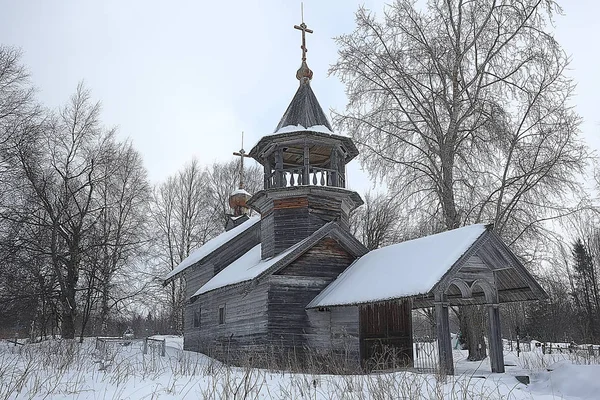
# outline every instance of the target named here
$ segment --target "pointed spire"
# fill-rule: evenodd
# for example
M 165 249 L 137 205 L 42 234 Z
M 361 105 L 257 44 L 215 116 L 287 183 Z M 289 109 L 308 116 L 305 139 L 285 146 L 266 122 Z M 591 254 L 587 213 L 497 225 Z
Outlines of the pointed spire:
M 309 83 L 313 76 L 313 72 L 308 66 L 306 62 L 306 54 L 308 50 L 306 46 L 306 42 L 305 33 L 313 33 L 313 30 L 309 29 L 304 22 L 303 17 L 303 3 L 301 3 L 301 7 L 302 21 L 300 25 L 294 25 L 294 28 L 300 30 L 302 33 L 302 43 L 301 47 L 302 51 L 302 61 L 301 66 L 298 70 L 296 74 L 296 78 L 300 81 L 300 84 Z
M 309 128 L 315 126 L 323 126 L 331 131 L 332 129 L 318 101 L 309 84 L 313 74 L 306 62 L 306 54 L 308 50 L 306 47 L 306 33 L 314 33 L 304 22 L 302 14 L 302 24 L 293 26 L 302 32 L 302 63 L 296 74 L 297 79 L 301 82 L 297 91 L 275 130 L 276 132 L 285 127 L 299 125 L 305 128 Z
M 324 126 L 332 132 L 332 128 L 311 87 L 309 84 L 300 84 L 298 89 L 274 131 L 276 132 L 285 127 L 290 126 L 302 126 L 305 128 L 316 126 Z

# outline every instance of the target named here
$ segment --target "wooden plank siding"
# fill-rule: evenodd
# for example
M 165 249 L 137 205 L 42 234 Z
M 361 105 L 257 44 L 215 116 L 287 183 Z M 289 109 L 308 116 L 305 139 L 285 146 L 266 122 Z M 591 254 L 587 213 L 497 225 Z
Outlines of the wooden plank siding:
M 360 306 L 359 311 L 360 329 L 359 333 L 360 341 L 360 357 L 363 367 L 367 370 L 379 370 L 403 366 L 413 366 L 412 319 L 412 303 L 410 299 L 405 300 L 391 301 Z
M 274 275 L 269 278 L 270 284 L 268 295 L 268 328 L 270 341 L 273 346 L 283 349 L 303 348 L 306 344 L 305 329 L 308 325 L 308 315 L 305 309 L 306 305 L 331 282 L 331 279 L 321 278 L 280 276 Z
M 298 258 L 272 275 L 258 281 L 218 289 L 201 295 L 186 307 L 186 326 L 184 338 L 184 349 L 202 352 L 221 360 L 236 364 L 243 364 L 243 360 L 254 357 L 263 361 L 269 353 L 284 354 L 291 351 L 302 358 L 306 349 L 318 350 L 328 352 L 334 351 L 348 359 L 358 360 L 358 307 L 350 307 L 322 313 L 304 308 L 316 296 L 356 259 L 335 240 L 325 236 Z M 219 324 L 219 309 L 225 305 L 225 323 Z M 200 311 L 200 327 L 193 327 L 194 313 Z M 326 321 L 316 317 L 311 320 L 308 315 L 326 314 L 330 317 Z M 197 274 L 198 281 L 201 275 Z
M 337 241 L 331 238 L 324 238 L 296 260 L 285 268 L 275 274 L 280 275 L 314 277 L 335 278 L 349 266 L 354 261 L 355 257 L 351 256 Z
M 323 309 L 313 309 L 307 311 L 308 320 L 308 324 L 305 330 L 306 345 L 317 352 L 327 353 L 331 352 L 342 357 L 347 361 L 359 365 L 359 315 L 357 306 L 340 307 Z
M 262 282 L 251 290 L 246 286 L 234 286 L 217 290 L 198 296 L 197 300 L 186 307 L 186 320 L 191 322 L 186 325 L 184 337 L 184 349 L 208 354 L 218 359 L 238 363 L 241 357 L 245 357 L 255 352 L 262 352 L 267 344 L 267 308 L 268 282 Z M 200 310 L 200 327 L 193 327 L 193 314 L 195 310 Z M 225 316 L 223 325 L 219 323 L 219 310 L 221 306 L 225 306 Z
M 189 299 L 196 291 L 213 277 L 230 264 L 255 246 L 260 243 L 260 222 L 253 226 L 234 238 L 228 243 L 184 271 L 184 275 L 186 283 L 186 297 Z
M 261 252 L 262 258 L 272 257 L 280 253 L 309 236 L 328 222 L 336 220 L 346 230 L 348 226 L 349 216 L 342 206 L 342 200 L 338 198 L 331 198 L 321 195 L 311 194 L 302 196 L 277 199 L 272 200 L 272 207 L 268 213 L 263 213 L 261 224 L 262 246 Z
M 199 265 L 195 265 L 191 267 L 184 273 L 186 285 L 186 298 L 190 299 L 193 294 L 201 287 L 211 279 L 215 276 L 215 265 L 211 262 L 207 262 Z M 189 321 L 186 317 L 185 321 Z
M 277 255 L 307 237 L 321 226 L 319 226 L 315 229 L 311 229 L 309 222 L 309 215 L 308 198 L 290 198 L 274 200 L 274 207 L 272 217 L 273 228 L 274 242 L 272 246 L 273 250 L 273 255 Z
M 314 310 L 306 310 L 306 306 L 328 285 L 356 259 L 351 255 L 333 239 L 325 237 L 318 242 L 297 259 L 284 268 L 269 277 L 268 312 L 268 326 L 270 345 L 285 351 L 292 351 L 296 354 L 303 354 L 307 349 L 313 354 L 320 352 L 339 355 L 347 359 L 358 359 L 358 313 L 356 307 L 347 307 L 325 312 Z

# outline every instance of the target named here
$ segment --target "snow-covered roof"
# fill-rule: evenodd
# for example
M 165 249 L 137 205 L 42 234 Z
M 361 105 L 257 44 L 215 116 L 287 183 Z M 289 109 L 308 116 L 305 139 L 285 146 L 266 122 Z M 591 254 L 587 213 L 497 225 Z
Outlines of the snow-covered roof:
M 238 226 L 217 236 L 207 242 L 199 248 L 195 250 L 164 278 L 166 282 L 192 265 L 200 261 L 225 244 L 253 226 L 260 221 L 260 216 L 253 216 Z
M 323 133 L 328 134 L 334 134 L 327 126 L 321 125 L 315 125 L 307 128 L 303 126 L 298 124 L 299 125 L 288 125 L 281 128 L 277 130 L 274 134 L 290 133 L 292 132 L 307 131 Z
M 388 246 L 369 252 L 354 263 L 308 304 L 308 308 L 366 303 L 399 298 L 428 293 L 445 274 L 487 229 L 485 224 L 477 224 Z
M 285 251 L 274 257 L 265 260 L 261 260 L 261 244 L 257 245 L 236 260 L 216 275 L 194 293 L 192 297 L 223 287 L 251 280 L 257 277 L 281 260 L 296 249 L 305 242 L 308 238 L 292 246 Z

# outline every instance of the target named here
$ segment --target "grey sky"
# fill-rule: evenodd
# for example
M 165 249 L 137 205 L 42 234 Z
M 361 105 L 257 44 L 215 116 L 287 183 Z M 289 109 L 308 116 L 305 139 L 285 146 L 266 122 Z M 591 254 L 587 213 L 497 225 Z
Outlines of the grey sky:
M 109 126 L 118 125 L 121 138 L 130 137 L 143 156 L 152 181 L 158 182 L 179 169 L 194 156 L 205 164 L 232 159 L 232 151 L 239 149 L 241 130 L 246 132 L 246 151 L 263 135 L 272 133 L 297 88 L 295 73 L 300 63 L 300 33 L 291 27 L 300 21 L 300 1 L 140 1 L 109 0 L 97 1 L 63 0 L 30 1 L 0 0 L 0 43 L 22 48 L 32 81 L 38 89 L 40 101 L 51 108 L 64 104 L 81 79 L 103 105 L 103 121 Z M 598 41 L 600 37 L 600 2 L 593 0 L 563 0 L 565 15 L 556 18 L 555 35 L 572 58 L 571 73 L 578 83 L 575 106 L 584 119 L 581 132 L 594 149 L 600 148 L 600 116 L 598 110 L 600 87 Z M 333 37 L 353 30 L 353 13 L 360 3 L 381 14 L 384 1 L 326 0 L 304 0 L 305 21 L 315 32 L 307 37 L 308 63 L 314 73 L 312 86 L 323 108 L 342 109 L 345 105 L 344 87 L 334 77 L 327 77 L 328 66 L 336 61 L 337 53 Z M 364 176 L 358 173 L 358 162 L 353 162 L 349 170 L 350 185 L 362 192 L 368 185 Z

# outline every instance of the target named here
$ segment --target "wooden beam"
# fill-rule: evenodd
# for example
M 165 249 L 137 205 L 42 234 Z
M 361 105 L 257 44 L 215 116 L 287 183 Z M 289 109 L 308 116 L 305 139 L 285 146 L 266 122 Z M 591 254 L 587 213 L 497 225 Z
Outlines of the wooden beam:
M 276 149 L 275 156 L 275 187 L 284 187 L 287 185 L 282 181 L 284 181 L 283 162 L 283 149 L 280 147 Z
M 444 374 L 453 375 L 454 373 L 454 368 L 452 352 L 451 341 L 449 326 L 449 320 L 448 303 L 446 302 L 436 301 L 435 306 L 437 324 L 436 325 L 437 332 L 439 364 L 440 371 Z
M 503 347 L 498 304 L 487 304 L 488 311 L 489 345 L 491 369 L 493 373 L 504 373 L 505 371 L 503 353 Z
M 331 151 L 330 160 L 330 168 L 334 170 L 333 171 L 331 175 L 331 186 L 338 187 L 338 173 L 337 168 L 338 152 L 337 147 L 333 147 Z
M 306 143 L 304 143 L 303 154 L 303 165 L 304 171 L 303 169 L 302 184 L 307 186 L 310 182 L 310 154 L 309 145 Z

